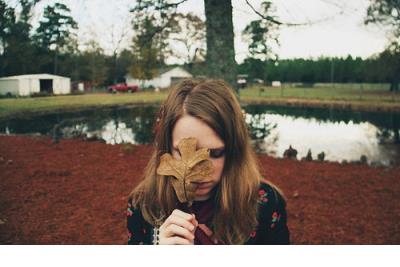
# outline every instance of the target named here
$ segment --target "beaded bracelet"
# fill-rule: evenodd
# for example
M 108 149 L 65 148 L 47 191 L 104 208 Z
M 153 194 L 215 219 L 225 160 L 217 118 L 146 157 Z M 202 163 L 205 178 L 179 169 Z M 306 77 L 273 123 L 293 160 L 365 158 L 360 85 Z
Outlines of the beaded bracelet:
M 155 245 L 159 245 L 159 229 L 158 227 L 154 227 L 153 230 L 153 244 Z

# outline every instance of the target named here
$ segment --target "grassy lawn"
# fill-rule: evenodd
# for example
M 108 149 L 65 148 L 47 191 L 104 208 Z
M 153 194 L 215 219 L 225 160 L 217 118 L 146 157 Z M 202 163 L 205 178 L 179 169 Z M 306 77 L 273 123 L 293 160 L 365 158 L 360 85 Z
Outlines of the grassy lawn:
M 331 104 L 338 108 L 347 108 L 349 107 L 362 110 L 393 110 L 400 111 L 400 93 L 392 93 L 385 89 L 377 89 L 372 86 L 364 85 L 361 90 L 359 85 L 342 85 L 344 84 L 333 87 L 323 87 L 301 88 L 285 87 L 281 88 L 263 87 L 257 87 L 255 86 L 240 90 L 240 100 L 244 103 L 260 103 L 282 105 L 288 104 L 303 106 L 319 106 L 324 107 Z M 91 107 L 124 105 L 154 103 L 159 103 L 165 99 L 168 93 L 168 90 L 157 93 L 153 92 L 141 92 L 130 94 L 126 93 L 112 94 L 102 93 L 77 95 L 42 97 L 28 97 L 5 99 L 0 99 L 0 118 L 16 115 L 21 115 L 33 112 L 43 112 L 60 110 L 65 109 L 75 109 Z
M 93 94 L 60 96 L 24 98 L 0 99 L 0 118 L 22 113 L 48 111 L 53 111 L 63 109 L 70 109 L 86 107 L 123 105 L 153 103 L 159 103 L 166 98 L 168 92 L 163 91 L 159 93 L 149 92 L 141 92 L 129 94 L 128 93 L 112 94 L 103 93 Z
M 259 87 L 255 86 L 244 89 L 241 90 L 240 95 L 242 100 L 256 98 L 263 98 L 282 99 L 291 98 L 304 99 L 327 100 L 354 101 L 381 102 L 400 102 L 400 93 L 394 93 L 390 92 L 386 89 L 368 88 L 366 85 L 363 89 L 358 86 L 343 86 L 331 87 L 307 87 L 303 88 L 287 87 L 278 88 L 268 87 Z
M 332 105 L 338 108 L 347 107 L 351 106 L 352 109 L 371 111 L 376 110 L 391 110 L 400 111 L 400 92 L 394 93 L 383 87 L 379 88 L 367 84 L 362 87 L 359 85 L 350 85 L 340 84 L 333 87 L 307 87 L 303 88 L 289 87 L 276 88 L 268 87 L 259 87 L 255 86 L 240 90 L 240 101 L 250 103 L 282 104 L 289 103 L 296 105 L 302 105 L 321 106 Z

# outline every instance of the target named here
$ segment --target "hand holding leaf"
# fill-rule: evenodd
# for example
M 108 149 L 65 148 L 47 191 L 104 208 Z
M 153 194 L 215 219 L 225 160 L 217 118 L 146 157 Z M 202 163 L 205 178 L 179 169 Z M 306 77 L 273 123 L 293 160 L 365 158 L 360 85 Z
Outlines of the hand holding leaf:
M 186 203 L 186 201 L 190 207 L 195 197 L 195 192 L 197 188 L 196 182 L 204 182 L 208 181 L 212 178 L 213 168 L 212 162 L 209 158 L 209 152 L 207 148 L 200 149 L 196 151 L 197 140 L 192 137 L 180 140 L 178 146 L 181 156 L 181 160 L 177 160 L 167 153 L 162 155 L 160 159 L 160 163 L 156 171 L 158 175 L 173 176 L 172 183 L 179 201 L 182 203 Z

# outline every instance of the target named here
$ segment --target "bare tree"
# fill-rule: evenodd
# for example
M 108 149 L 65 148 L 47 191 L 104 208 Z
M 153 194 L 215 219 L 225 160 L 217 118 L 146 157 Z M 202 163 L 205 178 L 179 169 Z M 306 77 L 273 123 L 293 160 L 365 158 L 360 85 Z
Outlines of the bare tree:
M 206 51 L 206 40 L 205 23 L 197 16 L 191 13 L 187 14 L 178 13 L 175 17 L 177 24 L 178 28 L 176 33 L 172 34 L 171 39 L 183 45 L 186 51 L 180 53 L 177 51 L 173 51 L 173 54 L 179 57 L 184 59 L 185 63 L 189 65 L 197 61 L 204 60 Z

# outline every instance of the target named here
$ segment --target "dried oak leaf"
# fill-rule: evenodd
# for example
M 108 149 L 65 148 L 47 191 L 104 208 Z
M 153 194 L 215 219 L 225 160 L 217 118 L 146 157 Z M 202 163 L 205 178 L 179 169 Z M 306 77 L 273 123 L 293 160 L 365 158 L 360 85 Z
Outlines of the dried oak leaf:
M 162 155 L 160 159 L 160 163 L 156 171 L 158 175 L 170 176 L 174 177 L 171 182 L 178 198 L 181 203 L 186 203 L 187 201 L 190 207 L 195 197 L 195 192 L 198 186 L 194 182 L 200 182 L 209 181 L 213 172 L 213 166 L 211 161 L 209 158 L 209 152 L 207 148 L 200 149 L 196 151 L 197 140 L 192 137 L 180 140 L 178 146 L 181 156 L 180 160 L 173 158 L 172 155 L 167 153 Z

